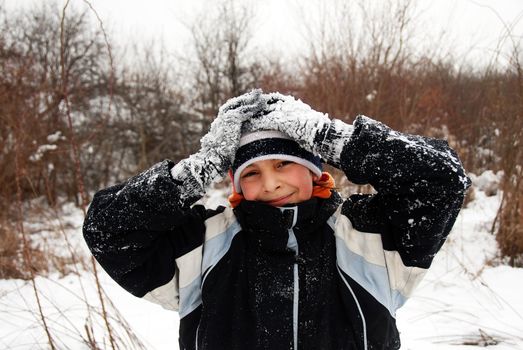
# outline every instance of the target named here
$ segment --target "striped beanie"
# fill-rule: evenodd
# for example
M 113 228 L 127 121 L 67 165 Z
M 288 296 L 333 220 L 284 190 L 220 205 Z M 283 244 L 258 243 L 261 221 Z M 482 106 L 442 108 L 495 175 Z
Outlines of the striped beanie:
M 299 164 L 309 169 L 319 178 L 322 174 L 322 170 L 321 159 L 317 156 L 299 146 L 299 144 L 287 135 L 279 131 L 273 130 L 262 130 L 243 134 L 239 142 L 239 147 L 236 152 L 234 161 L 232 167 L 232 173 L 234 189 L 241 194 L 240 181 L 240 175 L 245 168 L 255 162 L 264 160 L 275 159 L 279 159 L 291 161 Z

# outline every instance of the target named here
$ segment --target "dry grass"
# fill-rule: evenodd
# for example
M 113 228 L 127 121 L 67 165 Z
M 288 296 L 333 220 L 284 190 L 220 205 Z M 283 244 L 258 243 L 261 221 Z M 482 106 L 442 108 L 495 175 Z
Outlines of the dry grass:
M 21 264 L 20 253 L 21 255 L 20 240 L 11 226 L 8 222 L 5 222 L 0 225 L 0 278 L 3 279 L 17 278 L 22 279 L 27 278 L 26 273 L 24 273 L 24 268 Z
M 511 266 L 523 266 L 523 189 L 521 177 L 523 174 L 519 174 L 505 179 L 504 183 L 502 204 L 498 213 L 497 220 L 497 240 L 502 256 L 506 257 Z
M 49 259 L 51 259 L 52 263 L 56 268 L 65 266 L 62 258 L 56 257 L 43 251 L 40 247 L 29 246 L 29 258 L 30 256 L 29 266 L 25 265 L 22 258 L 23 252 L 22 242 L 15 228 L 12 224 L 4 220 L 0 225 L 0 279 L 18 279 L 29 280 L 31 275 L 28 269 L 31 269 L 36 275 L 46 275 L 49 271 Z

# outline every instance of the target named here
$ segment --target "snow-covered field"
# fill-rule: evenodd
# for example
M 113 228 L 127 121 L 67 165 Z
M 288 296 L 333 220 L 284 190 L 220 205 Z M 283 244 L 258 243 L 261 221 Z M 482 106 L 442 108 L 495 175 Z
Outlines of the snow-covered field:
M 443 350 L 478 349 L 487 346 L 496 350 L 523 349 L 523 270 L 498 264 L 495 238 L 490 232 L 501 195 L 487 196 L 484 184 L 495 180 L 494 176 L 487 174 L 475 180 L 475 198 L 461 213 L 447 242 L 436 258 L 430 271 L 413 296 L 398 313 L 397 320 L 402 335 L 403 349 Z M 110 348 L 103 320 L 94 276 L 86 271 L 62 276 L 54 274 L 36 279 L 36 286 L 47 325 L 54 343 L 60 349 L 88 349 L 86 334 L 93 334 L 100 348 Z M 147 349 L 177 349 L 178 318 L 176 313 L 164 310 L 158 306 L 129 295 L 100 270 L 100 284 L 114 306 L 109 303 L 105 305 L 111 323 L 115 325 L 113 336 L 126 349 L 134 349 L 127 331 L 136 336 Z M 0 349 L 48 349 L 49 345 L 38 310 L 32 282 L 17 280 L 0 280 Z M 66 231 L 72 249 L 87 257 L 87 250 L 81 237 L 82 214 L 70 205 L 61 219 L 61 224 L 68 223 Z M 221 193 L 217 191 L 206 202 L 210 206 L 223 201 Z M 120 326 L 116 319 L 120 313 L 129 326 Z M 62 247 L 63 252 L 69 252 L 68 248 Z M 64 238 L 56 238 L 59 243 Z

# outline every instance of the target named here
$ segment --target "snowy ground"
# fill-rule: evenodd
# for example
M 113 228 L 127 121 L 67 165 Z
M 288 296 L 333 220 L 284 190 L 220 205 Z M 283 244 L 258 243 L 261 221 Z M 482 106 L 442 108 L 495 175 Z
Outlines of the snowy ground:
M 523 349 L 523 270 L 497 264 L 496 239 L 489 233 L 500 199 L 499 195 L 487 197 L 484 191 L 476 190 L 476 198 L 462 211 L 448 240 L 434 262 L 431 270 L 413 296 L 397 315 L 398 325 L 402 335 L 403 349 L 443 350 L 478 349 L 487 346 L 496 350 Z M 53 340 L 59 349 L 89 349 L 86 343 L 87 333 L 93 333 L 101 348 L 110 348 L 102 319 L 99 299 L 92 274 L 81 272 L 62 276 L 54 274 L 46 278 L 37 278 L 36 283 L 46 321 Z M 178 319 L 176 314 L 129 295 L 108 278 L 104 273 L 100 271 L 100 281 L 105 291 L 114 305 L 105 305 L 112 324 L 118 324 L 116 308 L 121 314 L 129 326 L 115 326 L 114 337 L 119 339 L 125 349 L 134 349 L 126 332 L 129 328 L 147 349 L 177 349 L 177 337 Z M 48 343 L 37 308 L 32 282 L 17 280 L 0 280 L 0 349 L 48 349 Z M 80 228 L 82 220 L 82 213 L 69 207 L 68 214 L 61 221 L 70 223 L 65 231 L 69 238 L 71 248 L 85 254 Z M 207 203 L 224 202 L 219 192 L 208 198 Z M 481 179 L 476 179 L 476 185 L 481 186 Z

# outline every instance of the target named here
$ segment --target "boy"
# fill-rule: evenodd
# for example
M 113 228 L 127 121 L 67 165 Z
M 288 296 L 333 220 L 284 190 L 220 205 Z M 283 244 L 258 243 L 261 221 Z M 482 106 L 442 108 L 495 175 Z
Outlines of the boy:
M 469 182 L 456 155 L 444 141 L 402 134 L 366 117 L 358 116 L 353 125 L 333 120 L 289 96 L 262 93 L 256 90 L 229 101 L 222 107 L 208 134 L 202 138 L 200 151 L 176 164 L 165 161 L 119 185 L 102 190 L 95 195 L 84 224 L 84 236 L 93 254 L 108 273 L 129 292 L 178 311 L 180 316 L 179 349 L 399 349 L 400 343 L 394 315 L 420 280 L 447 236 L 459 211 Z M 207 209 L 195 203 L 214 180 L 228 172 L 233 180 L 232 208 Z M 378 193 L 371 195 L 354 194 L 344 201 L 334 189 L 332 178 L 322 171 L 319 156 L 330 164 L 343 170 L 348 178 L 357 184 L 370 183 Z

